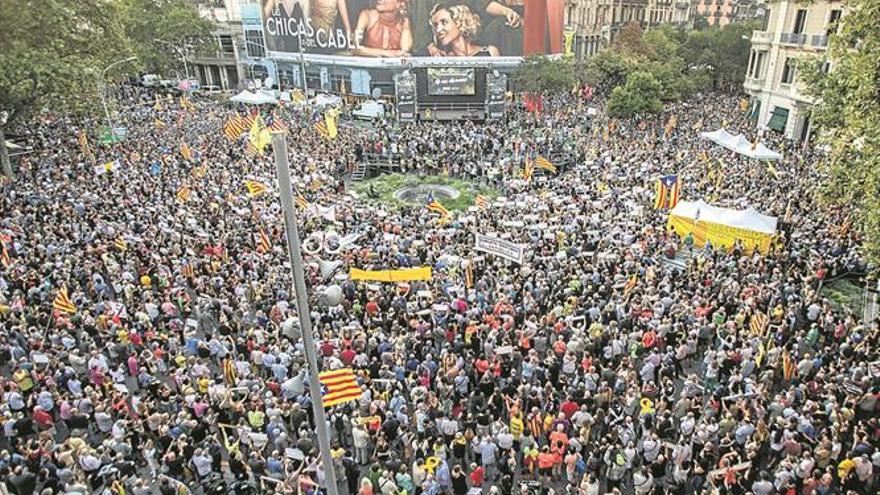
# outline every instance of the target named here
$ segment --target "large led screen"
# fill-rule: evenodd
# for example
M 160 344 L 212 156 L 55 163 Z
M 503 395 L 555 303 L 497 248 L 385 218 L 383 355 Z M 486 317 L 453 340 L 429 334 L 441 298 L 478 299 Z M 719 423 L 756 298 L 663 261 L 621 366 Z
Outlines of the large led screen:
M 428 88 L 428 94 L 435 96 L 448 96 L 475 95 L 475 70 L 471 68 L 447 67 L 445 68 L 427 68 Z
M 432 0 L 261 0 L 262 20 L 268 50 L 274 52 L 300 52 L 300 42 L 304 53 L 372 57 L 447 57 L 470 56 L 477 57 L 520 56 L 538 53 L 558 53 L 562 51 L 562 22 L 563 0 L 454 0 L 447 2 Z

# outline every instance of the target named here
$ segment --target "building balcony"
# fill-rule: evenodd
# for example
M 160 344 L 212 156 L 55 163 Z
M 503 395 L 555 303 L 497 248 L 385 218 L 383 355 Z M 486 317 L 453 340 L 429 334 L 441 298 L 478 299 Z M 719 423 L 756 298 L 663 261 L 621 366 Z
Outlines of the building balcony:
M 829 37 L 826 35 L 812 35 L 810 38 L 810 47 L 818 49 L 824 49 L 828 47 Z
M 744 89 L 748 92 L 752 93 L 756 93 L 762 91 L 763 87 L 764 77 L 754 78 L 746 76 L 743 85 Z
M 773 37 L 773 33 L 768 31 L 753 31 L 751 39 L 751 43 L 754 45 L 764 45 L 768 46 L 771 44 Z
M 806 44 L 808 40 L 808 35 L 801 33 L 780 33 L 780 43 L 782 44 L 800 46 Z

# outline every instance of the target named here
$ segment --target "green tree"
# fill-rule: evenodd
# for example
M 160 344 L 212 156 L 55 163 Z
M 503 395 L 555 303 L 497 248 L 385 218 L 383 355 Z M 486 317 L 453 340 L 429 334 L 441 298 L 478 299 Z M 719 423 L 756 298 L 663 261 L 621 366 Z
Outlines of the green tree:
M 175 37 L 179 40 L 198 40 L 209 30 L 194 8 L 184 0 L 47 0 L 39 2 L 12 0 L 0 0 L 0 47 L 0 135 L 0 172 L 11 177 L 12 169 L 5 143 L 6 131 L 25 123 L 42 109 L 69 115 L 93 114 L 100 111 L 99 96 L 103 77 L 152 66 L 160 66 L 161 54 L 169 52 L 168 47 L 152 41 L 157 36 Z M 112 62 L 132 56 L 140 57 L 129 65 L 116 65 L 109 73 L 104 71 Z
M 561 91 L 569 91 L 577 81 L 575 74 L 575 64 L 570 60 L 554 59 L 541 55 L 534 55 L 526 57 L 514 76 L 514 84 L 519 91 L 531 93 L 539 93 Z
M 182 69 L 181 56 L 186 53 L 193 54 L 201 51 L 208 45 L 212 46 L 214 26 L 213 22 L 199 16 L 194 4 L 185 0 L 118 0 L 123 21 L 124 32 L 132 51 L 138 58 L 145 71 L 162 73 L 172 68 Z
M 811 112 L 811 120 L 820 146 L 826 150 L 819 165 L 827 175 L 821 195 L 826 203 L 847 212 L 863 235 L 864 246 L 869 257 L 875 262 L 880 261 L 880 66 L 877 55 L 880 51 L 880 0 L 853 0 L 848 3 L 847 13 L 839 23 L 837 34 L 831 36 L 827 57 L 831 61 L 830 70 L 825 70 L 823 60 L 817 59 L 800 65 L 807 93 L 817 101 Z
M 613 88 L 625 84 L 628 74 L 639 66 L 639 59 L 612 49 L 608 49 L 600 52 L 589 59 L 582 75 L 582 80 L 602 93 L 609 93 Z
M 681 46 L 678 54 L 683 60 L 685 65 L 692 74 L 705 76 L 711 79 L 713 88 L 733 89 L 741 87 L 744 79 L 751 47 L 750 38 L 752 30 L 756 28 L 755 23 L 732 23 L 720 28 L 712 28 L 701 31 L 693 31 L 689 33 L 686 40 Z
M 610 116 L 617 118 L 626 118 L 641 114 L 658 113 L 662 108 L 661 96 L 662 90 L 661 84 L 651 73 L 644 71 L 635 71 L 628 76 L 625 85 L 614 88 L 608 103 L 608 112 Z
M 100 81 L 100 68 L 115 56 L 122 55 L 120 48 L 125 45 L 121 27 L 117 21 L 118 5 L 100 0 L 48 0 L 41 2 L 23 2 L 16 0 L 0 0 L 0 44 L 3 48 L 0 52 L 0 112 L 5 112 L 0 122 L 0 156 L 3 174 L 12 177 L 12 170 L 5 144 L 6 130 L 31 118 L 37 109 L 50 108 L 56 111 L 83 111 L 88 106 L 94 106 Z

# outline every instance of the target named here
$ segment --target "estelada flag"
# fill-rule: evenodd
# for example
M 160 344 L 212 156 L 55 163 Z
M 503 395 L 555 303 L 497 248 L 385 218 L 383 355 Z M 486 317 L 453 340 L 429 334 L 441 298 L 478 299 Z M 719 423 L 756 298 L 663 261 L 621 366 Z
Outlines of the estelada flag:
M 674 174 L 658 178 L 656 185 L 655 209 L 674 208 L 677 204 L 680 198 L 681 188 L 681 182 L 678 176 Z
M 319 378 L 322 388 L 322 402 L 325 407 L 331 407 L 339 404 L 361 399 L 362 394 L 362 390 L 356 379 L 354 372 L 351 368 L 344 368 L 339 370 L 323 372 L 319 374 Z
M 53 302 L 53 309 L 57 310 L 57 311 L 71 314 L 75 314 L 77 312 L 77 308 L 69 298 L 68 296 L 67 289 L 63 287 L 58 292 Z

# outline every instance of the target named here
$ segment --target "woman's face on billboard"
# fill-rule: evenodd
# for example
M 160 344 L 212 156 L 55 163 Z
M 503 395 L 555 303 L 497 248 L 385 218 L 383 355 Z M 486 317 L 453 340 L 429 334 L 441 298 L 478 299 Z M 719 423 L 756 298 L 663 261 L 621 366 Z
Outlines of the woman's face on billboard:
M 460 31 L 457 25 L 452 18 L 451 13 L 445 9 L 441 9 L 434 13 L 431 19 L 431 24 L 437 40 L 440 44 L 445 46 L 449 44 L 460 36 Z
M 401 5 L 399 0 L 375 0 L 375 9 L 379 12 L 392 12 L 400 10 Z

